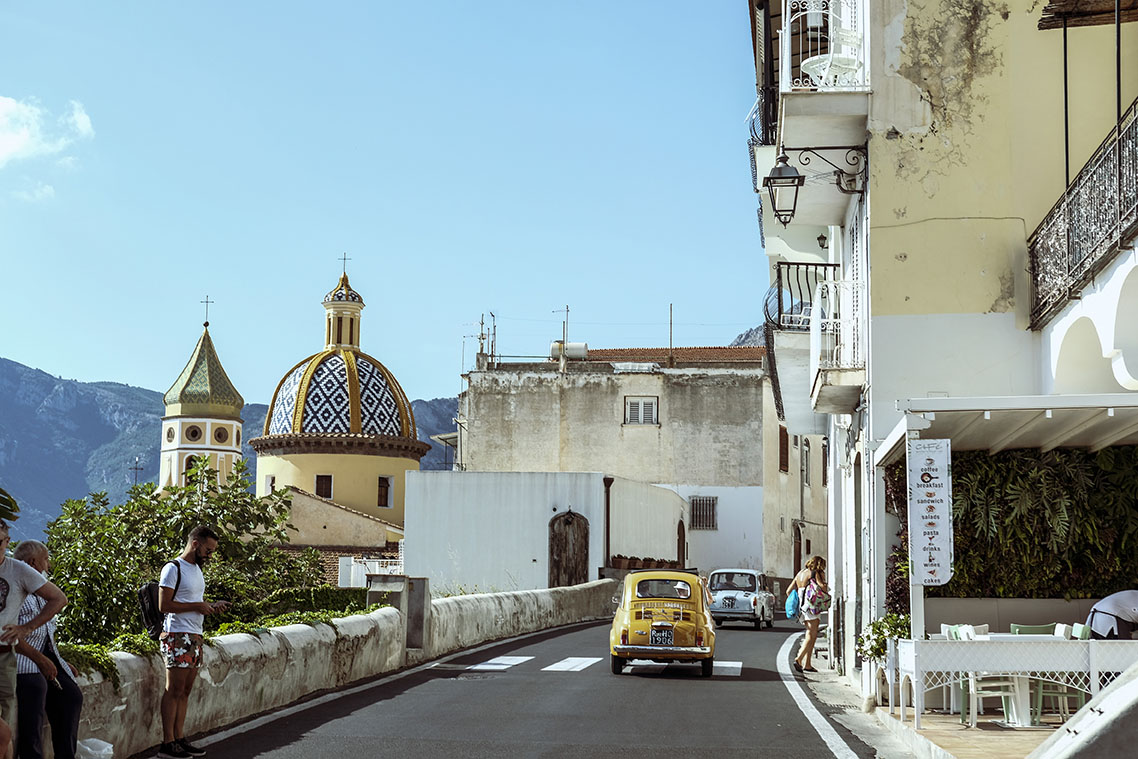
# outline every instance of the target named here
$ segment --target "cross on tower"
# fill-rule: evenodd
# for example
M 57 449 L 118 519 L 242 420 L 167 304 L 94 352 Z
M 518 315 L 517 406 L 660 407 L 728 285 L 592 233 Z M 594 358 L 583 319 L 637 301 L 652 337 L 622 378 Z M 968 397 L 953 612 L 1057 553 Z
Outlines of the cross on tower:
M 207 327 L 209 326 L 208 315 L 208 308 L 211 303 L 217 303 L 214 301 L 210 301 L 208 294 L 204 300 L 199 302 L 205 304 L 205 319 L 204 326 Z
M 340 258 L 342 261 L 343 269 L 343 273 L 346 274 L 346 262 L 353 259 L 347 256 L 345 251 Z
M 143 471 L 144 468 L 139 464 L 140 457 L 136 456 L 134 465 L 128 468 L 134 473 L 134 485 L 138 485 L 138 478 L 139 472 Z

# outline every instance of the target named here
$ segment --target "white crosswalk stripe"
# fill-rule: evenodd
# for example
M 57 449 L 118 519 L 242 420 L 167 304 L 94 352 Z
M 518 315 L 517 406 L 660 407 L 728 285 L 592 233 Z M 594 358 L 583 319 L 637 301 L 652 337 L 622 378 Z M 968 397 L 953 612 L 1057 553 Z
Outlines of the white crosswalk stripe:
M 602 660 L 601 657 L 569 657 L 551 665 L 543 668 L 542 671 L 567 671 L 574 672 L 583 670 L 592 665 Z
M 631 660 L 625 671 L 640 674 L 651 674 L 663 672 L 670 665 L 646 660 Z M 715 661 L 713 668 L 713 676 L 719 676 L 736 677 L 741 676 L 742 661 Z
M 469 666 L 468 669 L 484 671 L 488 670 L 493 671 L 505 670 L 516 665 L 532 660 L 534 656 L 500 656 L 492 659 L 486 662 Z

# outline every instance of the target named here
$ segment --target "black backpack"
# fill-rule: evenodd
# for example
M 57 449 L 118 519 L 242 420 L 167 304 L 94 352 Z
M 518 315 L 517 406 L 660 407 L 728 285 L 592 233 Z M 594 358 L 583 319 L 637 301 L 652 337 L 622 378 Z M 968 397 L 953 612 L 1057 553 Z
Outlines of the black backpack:
M 159 609 L 159 601 L 160 587 L 158 581 L 152 581 L 142 585 L 138 590 L 138 597 L 143 625 L 152 640 L 159 640 L 162 632 L 164 616 Z M 180 584 L 181 576 L 180 567 L 177 561 L 171 562 L 175 567 L 178 574 L 174 588 L 175 595 Z

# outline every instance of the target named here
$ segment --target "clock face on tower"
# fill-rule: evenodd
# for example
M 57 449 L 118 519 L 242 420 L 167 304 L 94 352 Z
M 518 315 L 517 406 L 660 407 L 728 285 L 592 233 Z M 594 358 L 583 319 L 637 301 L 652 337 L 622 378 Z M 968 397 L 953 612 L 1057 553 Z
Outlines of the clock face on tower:
M 196 425 L 191 425 L 186 428 L 185 435 L 187 440 L 194 442 L 200 440 L 202 436 L 202 429 Z

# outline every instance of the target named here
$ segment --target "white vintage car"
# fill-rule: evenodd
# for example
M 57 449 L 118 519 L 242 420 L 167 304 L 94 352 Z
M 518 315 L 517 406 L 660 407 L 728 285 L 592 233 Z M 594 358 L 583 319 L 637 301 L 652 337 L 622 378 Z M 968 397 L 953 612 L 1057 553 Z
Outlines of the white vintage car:
M 752 623 L 759 630 L 765 623 L 768 628 L 773 626 L 775 604 L 776 600 L 773 594 L 762 587 L 761 573 L 756 570 L 736 568 L 737 569 L 718 569 L 709 575 L 709 587 L 713 601 L 709 611 L 717 625 L 730 621 L 743 621 Z

